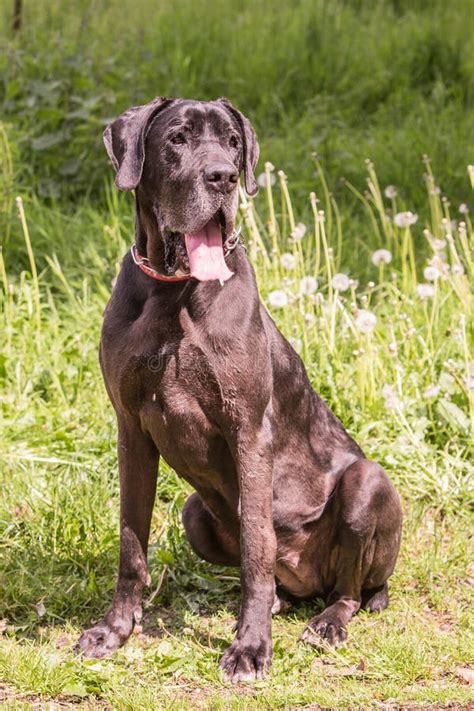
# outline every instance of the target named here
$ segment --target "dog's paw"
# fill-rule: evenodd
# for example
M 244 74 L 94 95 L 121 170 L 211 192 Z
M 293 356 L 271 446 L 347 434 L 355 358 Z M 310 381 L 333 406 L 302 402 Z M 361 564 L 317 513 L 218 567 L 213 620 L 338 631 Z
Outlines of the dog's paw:
M 109 655 L 123 645 L 129 635 L 124 635 L 113 629 L 110 625 L 104 621 L 89 629 L 85 630 L 79 639 L 74 649 L 78 653 L 82 653 L 85 657 L 96 658 L 102 658 Z
M 313 619 L 307 626 L 301 636 L 301 640 L 317 648 L 322 648 L 327 644 L 334 647 L 337 647 L 344 643 L 347 638 L 347 629 L 336 620 L 332 620 L 321 615 Z
M 244 641 L 236 639 L 226 651 L 223 656 L 220 663 L 224 681 L 235 683 L 242 683 L 251 682 L 263 678 L 271 663 L 272 654 L 271 643 L 262 641 L 258 647 L 251 645 L 247 645 Z

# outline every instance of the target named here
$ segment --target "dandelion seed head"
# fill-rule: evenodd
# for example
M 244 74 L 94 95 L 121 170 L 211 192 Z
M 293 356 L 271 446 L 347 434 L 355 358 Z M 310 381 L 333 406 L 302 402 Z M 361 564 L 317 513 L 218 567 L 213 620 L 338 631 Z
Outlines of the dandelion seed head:
M 436 238 L 432 240 L 431 245 L 434 251 L 439 251 L 445 248 L 446 246 L 446 240 Z
M 467 205 L 468 204 L 462 203 L 459 205 L 458 212 L 464 215 L 469 213 L 469 209 Z
M 393 386 L 389 384 L 384 384 L 381 393 L 384 400 L 385 407 L 388 409 L 393 409 L 400 408 L 401 404 L 399 399 Z
M 440 270 L 435 266 L 429 266 L 424 269 L 423 275 L 424 273 L 424 278 L 428 281 L 435 281 L 440 278 L 442 274 Z
M 366 334 L 371 333 L 374 329 L 377 323 L 377 319 L 374 313 L 364 309 L 358 311 L 355 321 L 356 326 L 360 332 Z
M 389 199 L 394 199 L 397 195 L 397 190 L 395 186 L 393 185 L 389 185 L 385 188 L 384 192 L 385 196 Z
M 285 253 L 281 255 L 281 263 L 284 268 L 289 270 L 294 269 L 296 263 L 296 259 L 294 255 L 290 253 Z
M 304 236 L 306 232 L 306 227 L 307 226 L 302 223 L 298 223 L 295 227 L 291 234 L 291 238 L 295 241 L 297 241 L 301 240 Z
M 433 298 L 435 294 L 435 287 L 431 284 L 421 283 L 417 285 L 416 291 L 418 296 L 421 300 L 425 300 L 429 298 Z
M 317 291 L 318 287 L 318 283 L 315 278 L 310 276 L 305 276 L 300 281 L 300 293 L 304 295 L 309 295 L 313 294 Z
M 267 180 L 269 181 L 270 186 L 273 186 L 275 184 L 276 180 L 274 173 L 270 173 L 267 178 L 267 173 L 263 172 L 258 176 L 257 181 L 259 187 L 264 188 L 267 186 Z M 273 170 L 273 165 L 272 168 Z
M 345 274 L 341 273 L 336 273 L 333 277 L 331 281 L 332 287 L 338 291 L 343 292 L 349 289 L 351 285 L 351 281 L 349 277 Z
M 268 296 L 268 301 L 271 306 L 275 308 L 285 308 L 288 304 L 288 297 L 286 293 L 282 290 L 275 290 L 270 292 Z
M 394 216 L 394 222 L 397 227 L 401 228 L 405 228 L 409 227 L 417 222 L 418 218 L 418 214 L 410 211 L 406 211 L 398 213 Z
M 371 260 L 374 265 L 378 266 L 381 264 L 389 264 L 392 260 L 392 255 L 390 251 L 386 249 L 380 249 L 375 251 L 372 255 Z

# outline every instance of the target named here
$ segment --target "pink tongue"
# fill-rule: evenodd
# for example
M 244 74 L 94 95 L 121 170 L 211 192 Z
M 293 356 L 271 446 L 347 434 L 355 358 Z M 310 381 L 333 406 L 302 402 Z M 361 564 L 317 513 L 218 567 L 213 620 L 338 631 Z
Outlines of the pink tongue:
M 206 281 L 217 280 L 224 282 L 230 278 L 233 274 L 228 268 L 224 259 L 223 244 L 220 227 L 215 221 L 210 220 L 201 231 L 195 234 L 185 234 L 185 238 L 186 248 L 189 260 L 191 275 L 201 281 Z

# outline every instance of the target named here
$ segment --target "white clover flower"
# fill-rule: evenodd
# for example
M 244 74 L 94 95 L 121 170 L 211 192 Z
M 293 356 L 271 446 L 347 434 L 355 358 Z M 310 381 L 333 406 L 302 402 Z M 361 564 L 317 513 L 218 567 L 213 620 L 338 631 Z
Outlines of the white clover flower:
M 451 270 L 452 274 L 456 276 L 460 276 L 464 274 L 464 268 L 461 263 L 457 263 L 452 265 Z
M 258 175 L 257 182 L 260 187 L 265 188 L 267 184 L 267 174 L 264 172 Z M 269 178 L 270 185 L 272 186 L 275 184 L 276 180 L 274 173 L 270 173 Z
M 397 190 L 395 186 L 393 185 L 389 185 L 385 188 L 384 192 L 385 196 L 389 199 L 394 199 L 397 195 Z
M 290 253 L 285 253 L 281 255 L 281 263 L 284 268 L 290 270 L 294 268 L 296 263 L 296 259 L 294 255 Z
M 297 241 L 301 240 L 304 236 L 306 232 L 306 226 L 302 223 L 298 223 L 295 227 L 291 234 L 291 238 L 295 241 Z
M 432 399 L 436 398 L 439 394 L 441 389 L 439 385 L 434 384 L 430 384 L 425 390 L 422 396 L 426 399 Z
M 365 309 L 362 309 L 358 311 L 355 321 L 356 326 L 360 332 L 367 334 L 370 333 L 374 330 L 377 320 L 375 314 Z
M 374 252 L 371 259 L 373 264 L 378 267 L 381 264 L 389 264 L 392 260 L 392 255 L 390 251 L 385 249 L 379 249 Z
M 416 292 L 420 299 L 424 300 L 429 298 L 433 298 L 435 294 L 435 287 L 431 284 L 421 283 L 417 285 Z
M 268 296 L 268 301 L 271 306 L 275 308 L 285 308 L 288 304 L 288 297 L 285 291 L 279 290 L 275 290 L 270 292 Z
M 396 214 L 394 218 L 394 222 L 397 227 L 402 228 L 406 228 L 416 223 L 418 219 L 418 215 L 409 211 L 401 212 Z
M 424 269 L 423 275 L 424 273 L 424 278 L 428 281 L 435 281 L 440 278 L 442 274 L 440 270 L 435 266 L 429 266 Z
M 346 274 L 342 273 L 336 273 L 332 279 L 331 283 L 333 288 L 339 292 L 343 292 L 350 288 L 351 284 L 351 280 Z
M 310 276 L 306 276 L 301 279 L 300 284 L 300 293 L 305 295 L 309 295 L 313 294 L 317 291 L 318 287 L 318 283 L 315 278 Z
M 458 209 L 461 214 L 467 214 L 469 213 L 469 209 L 466 203 L 461 203 Z

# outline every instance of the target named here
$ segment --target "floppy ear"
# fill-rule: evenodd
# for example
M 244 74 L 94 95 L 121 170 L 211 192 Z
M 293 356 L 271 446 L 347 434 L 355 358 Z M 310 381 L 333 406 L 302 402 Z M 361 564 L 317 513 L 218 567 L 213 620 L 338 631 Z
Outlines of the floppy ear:
M 245 186 L 247 194 L 251 196 L 255 195 L 259 189 L 253 173 L 258 160 L 259 154 L 259 146 L 257 141 L 256 134 L 250 121 L 224 97 L 218 100 L 236 120 L 239 126 L 243 142 L 243 166 Z
M 158 97 L 147 104 L 133 107 L 123 113 L 105 129 L 103 136 L 104 143 L 108 154 L 116 171 L 115 185 L 122 190 L 132 190 L 136 188 L 141 178 L 145 156 L 145 142 L 147 133 L 153 120 L 159 111 L 171 104 L 175 100 Z

